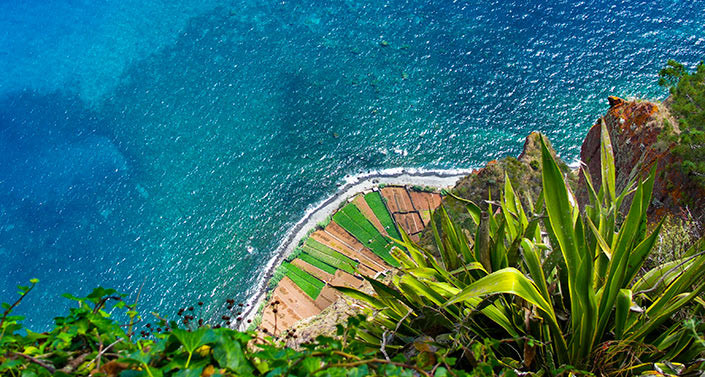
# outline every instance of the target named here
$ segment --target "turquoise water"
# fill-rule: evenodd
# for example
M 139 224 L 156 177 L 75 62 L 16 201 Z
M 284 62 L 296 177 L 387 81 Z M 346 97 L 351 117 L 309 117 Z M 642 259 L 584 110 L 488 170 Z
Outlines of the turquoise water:
M 705 57 L 705 2 L 592 2 L 484 1 L 473 4 L 445 1 L 192 1 L 28 1 L 0 2 L 0 277 L 0 301 L 12 300 L 15 286 L 37 276 L 42 282 L 19 310 L 34 313 L 30 324 L 41 329 L 67 305 L 60 292 L 86 293 L 96 285 L 114 287 L 133 296 L 144 281 L 141 309 L 171 314 L 181 305 L 204 300 L 212 313 L 225 298 L 247 299 L 287 228 L 302 216 L 306 208 L 332 194 L 346 175 L 392 167 L 459 168 L 478 165 L 493 158 L 519 154 L 524 136 L 535 129 L 547 133 L 565 160 L 576 159 L 584 132 L 606 108 L 606 95 L 663 99 L 665 92 L 656 85 L 656 72 L 671 57 L 692 65 Z

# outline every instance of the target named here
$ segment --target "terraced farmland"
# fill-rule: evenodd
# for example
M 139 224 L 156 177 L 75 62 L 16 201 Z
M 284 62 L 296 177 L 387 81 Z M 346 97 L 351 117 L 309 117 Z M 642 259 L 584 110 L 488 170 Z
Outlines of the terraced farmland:
M 337 299 L 340 295 L 332 286 L 362 287 L 364 276 L 371 276 L 399 265 L 390 255 L 393 244 L 390 238 L 401 239 L 399 229 L 403 229 L 413 239 L 418 239 L 420 232 L 427 223 L 431 213 L 441 203 L 441 197 L 438 193 L 418 192 L 402 186 L 389 186 L 356 196 L 350 200 L 332 216 L 332 221 L 322 229 L 317 230 L 305 239 L 301 247 L 303 252 L 289 263 L 285 262 L 282 267 L 286 277 L 275 289 L 271 297 L 280 303 L 276 313 L 266 304 L 259 328 L 271 331 L 279 324 L 281 330 L 299 320 L 318 313 Z
M 303 249 L 308 255 L 321 261 L 337 269 L 339 269 L 351 274 L 354 274 L 356 266 L 360 263 L 310 238 L 304 243 Z
M 341 226 L 363 244 L 370 249 L 387 263 L 398 268 L 398 263 L 391 256 L 389 252 L 391 248 L 391 242 L 379 233 L 379 232 L 367 219 L 354 204 L 349 204 L 340 210 L 333 216 L 333 220 Z

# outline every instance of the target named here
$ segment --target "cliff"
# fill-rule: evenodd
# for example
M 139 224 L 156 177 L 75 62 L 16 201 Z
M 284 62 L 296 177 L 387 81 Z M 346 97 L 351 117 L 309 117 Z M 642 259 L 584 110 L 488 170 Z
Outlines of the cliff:
M 589 130 L 583 142 L 580 155 L 583 166 L 589 170 L 595 188 L 600 188 L 600 138 L 602 125 L 606 126 L 611 138 L 615 162 L 617 192 L 621 191 L 633 177 L 645 178 L 652 168 L 656 166 L 656 177 L 649 214 L 651 220 L 657 220 L 668 214 L 685 219 L 690 213 L 696 220 L 703 218 L 704 209 L 700 206 L 690 205 L 698 198 L 705 196 L 705 191 L 681 172 L 679 159 L 673 152 L 672 133 L 678 134 L 677 121 L 668 110 L 668 100 L 664 104 L 645 101 L 627 101 L 617 97 L 609 97 L 609 109 Z M 505 174 L 511 181 L 513 187 L 528 212 L 530 202 L 536 203 L 541 191 L 541 160 L 540 133 L 532 132 L 525 140 L 522 152 L 517 158 L 512 157 L 491 161 L 484 167 L 459 180 L 452 190 L 453 195 L 473 201 L 484 210 L 488 209 L 488 197 L 497 201 L 504 186 Z M 357 302 L 348 298 L 341 298 L 319 315 L 294 325 L 297 340 L 286 338 L 290 345 L 296 345 L 322 334 L 334 335 L 336 325 L 357 311 Z M 468 231 L 472 231 L 475 226 L 463 203 L 452 196 L 444 196 L 441 201 L 450 216 Z M 584 206 L 588 201 L 584 177 L 571 170 L 567 165 L 556 158 L 568 182 L 576 193 L 579 203 Z M 429 249 L 435 249 L 432 232 L 428 226 L 432 218 L 423 217 L 423 225 L 427 227 L 420 235 L 420 244 Z M 414 233 L 401 222 L 396 225 L 401 226 L 409 233 Z M 628 208 L 630 200 L 626 198 L 623 210 Z M 387 206 L 399 200 L 384 200 Z M 548 145 L 555 158 L 555 151 Z
M 538 197 L 541 187 L 541 164 L 540 133 L 533 132 L 525 138 L 522 152 L 517 158 L 509 157 L 499 160 L 490 161 L 485 167 L 477 170 L 459 181 L 454 188 L 454 193 L 461 197 L 475 201 L 483 209 L 487 207 L 486 201 L 492 193 L 493 199 L 498 199 L 500 191 L 504 188 L 505 171 L 509 177 L 513 186 L 517 192 L 526 193 L 535 201 Z M 573 179 L 572 175 L 568 166 L 561 161 L 561 169 Z M 555 153 L 549 146 L 555 158 Z
M 471 200 L 484 210 L 488 208 L 488 199 L 499 200 L 499 196 L 504 187 L 505 173 L 509 178 L 524 207 L 528 212 L 530 200 L 534 205 L 538 199 L 541 189 L 541 161 L 540 132 L 532 132 L 526 137 L 521 154 L 517 157 L 506 157 L 502 159 L 490 161 L 482 168 L 476 170 L 467 176 L 459 180 L 452 190 L 453 194 L 461 198 Z M 464 204 L 451 196 L 443 198 L 443 204 L 452 219 L 470 231 L 476 227 L 467 211 Z M 557 160 L 569 183 L 574 186 L 578 179 L 568 166 L 558 157 L 549 142 L 548 147 Z M 427 228 L 423 233 L 420 244 L 428 248 L 435 249 L 432 232 Z
M 670 135 L 679 133 L 677 120 L 671 115 L 668 106 L 668 100 L 663 103 L 633 100 L 629 101 L 616 97 L 608 97 L 609 109 L 605 115 L 599 118 L 589 131 L 581 147 L 581 160 L 589 171 L 596 189 L 600 186 L 600 137 L 602 124 L 608 129 L 612 142 L 615 159 L 616 186 L 618 192 L 625 187 L 632 177 L 645 178 L 655 165 L 656 176 L 649 216 L 652 220 L 659 219 L 668 214 L 681 218 L 692 215 L 694 219 L 703 221 L 705 212 L 702 206 L 695 206 L 695 199 L 705 196 L 705 191 L 685 175 L 680 168 L 681 159 L 672 152 L 674 144 Z M 579 203 L 588 202 L 584 179 L 581 174 L 577 192 Z M 623 210 L 629 205 L 629 200 L 625 200 Z

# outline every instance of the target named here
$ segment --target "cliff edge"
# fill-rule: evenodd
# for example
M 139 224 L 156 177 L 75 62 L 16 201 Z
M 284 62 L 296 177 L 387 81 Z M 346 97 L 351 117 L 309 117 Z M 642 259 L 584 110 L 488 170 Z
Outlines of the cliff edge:
M 668 214 L 681 218 L 692 217 L 700 222 L 705 218 L 705 209 L 700 206 L 695 206 L 695 198 L 705 197 L 705 191 L 685 175 L 680 168 L 681 160 L 672 151 L 675 144 L 667 135 L 671 133 L 679 134 L 678 122 L 671 114 L 668 107 L 668 100 L 663 103 L 624 99 L 612 96 L 608 97 L 609 108 L 606 114 L 598 119 L 589 131 L 582 145 L 580 154 L 581 160 L 590 173 L 595 188 L 600 187 L 600 137 L 602 124 L 607 127 L 612 143 L 615 157 L 616 183 L 618 193 L 634 177 L 645 178 L 655 165 L 656 175 L 651 205 L 649 211 L 649 219 L 656 220 Z M 580 203 L 588 203 L 584 177 L 580 174 L 577 195 Z M 624 206 L 628 206 L 630 201 L 625 199 Z

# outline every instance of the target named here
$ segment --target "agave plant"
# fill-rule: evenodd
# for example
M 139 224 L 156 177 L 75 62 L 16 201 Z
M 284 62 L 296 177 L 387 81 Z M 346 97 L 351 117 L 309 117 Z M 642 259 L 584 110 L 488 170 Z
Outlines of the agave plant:
M 376 295 L 370 296 L 358 291 L 340 287 L 342 291 L 367 303 L 372 322 L 360 336 L 369 343 L 385 347 L 403 347 L 425 336 L 444 334 L 460 352 L 478 338 L 496 338 L 497 350 L 512 365 L 523 364 L 522 368 L 552 370 L 567 365 L 608 373 L 640 371 L 659 360 L 691 360 L 705 350 L 697 332 L 681 324 L 673 315 L 691 304 L 705 306 L 699 296 L 705 287 L 705 254 L 702 250 L 703 242 L 696 243 L 683 257 L 645 272 L 641 270 L 659 234 L 661 222 L 647 232 L 647 212 L 655 177 L 654 169 L 645 180 L 635 179 L 618 195 L 615 185 L 615 167 L 610 139 L 606 127 L 602 127 L 601 164 L 601 186 L 595 190 L 588 172 L 583 169 L 591 202 L 581 211 L 556 162 L 542 139 L 542 193 L 534 205 L 525 209 L 507 177 L 496 212 L 491 201 L 487 211 L 466 200 L 467 209 L 477 226 L 473 236 L 453 223 L 442 207 L 436 215 L 441 229 L 432 221 L 437 254 L 414 243 L 403 233 L 393 254 L 403 268 L 388 285 L 370 279 Z M 629 210 L 620 217 L 620 207 L 630 199 Z

